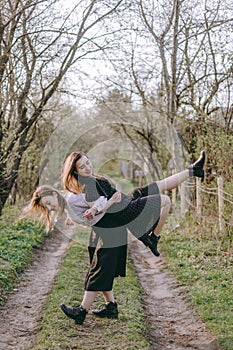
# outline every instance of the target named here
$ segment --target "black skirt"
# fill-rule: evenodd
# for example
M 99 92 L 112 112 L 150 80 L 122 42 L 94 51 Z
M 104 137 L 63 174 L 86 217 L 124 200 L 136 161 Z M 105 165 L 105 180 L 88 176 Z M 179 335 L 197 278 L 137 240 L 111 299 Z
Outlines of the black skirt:
M 139 238 L 141 237 L 155 228 L 160 217 L 161 205 L 161 199 L 158 187 L 156 183 L 151 184 L 140 188 L 135 189 L 129 196 L 123 195 L 123 200 L 120 206 L 124 205 L 123 209 L 117 204 L 113 204 L 100 221 L 96 223 L 93 227 L 102 228 L 102 235 L 106 235 L 105 243 L 105 247 L 113 247 L 125 244 L 120 235 L 108 235 L 108 230 L 111 228 L 128 228 L 135 237 Z
M 136 189 L 129 195 L 122 195 L 123 199 L 121 203 L 112 206 L 100 221 L 94 226 L 89 245 L 90 267 L 86 275 L 85 286 L 85 291 L 108 291 L 112 290 L 114 278 L 118 276 L 124 277 L 126 273 L 127 243 L 127 228 L 138 238 L 144 234 L 155 228 L 160 217 L 161 201 L 157 184 L 153 184 Z M 104 188 L 106 190 L 101 194 L 106 196 L 105 192 L 108 188 Z M 106 187 L 111 185 L 107 182 Z M 90 201 L 95 200 L 92 197 Z M 103 186 L 103 182 L 100 184 Z
M 89 251 L 90 265 L 89 269 L 86 275 L 84 286 L 86 291 L 111 291 L 113 286 L 114 278 L 119 276 L 124 277 L 126 276 L 126 268 L 127 248 L 127 244 L 122 245 L 109 248 L 104 248 L 107 242 L 104 242 L 105 234 L 102 237 L 100 228 L 95 228 L 91 235 L 88 250 Z M 127 239 L 127 232 L 125 228 L 123 229 L 117 229 L 117 232 L 112 232 L 115 230 L 111 230 L 110 234 L 116 235 L 118 231 L 118 233 L 121 237 L 121 241 L 123 242 L 123 236 L 126 243 Z

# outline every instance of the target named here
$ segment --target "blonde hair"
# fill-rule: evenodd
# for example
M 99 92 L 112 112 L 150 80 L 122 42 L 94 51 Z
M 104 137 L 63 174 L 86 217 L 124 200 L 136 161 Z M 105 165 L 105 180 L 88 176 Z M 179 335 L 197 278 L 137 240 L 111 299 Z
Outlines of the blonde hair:
M 79 182 L 75 176 L 76 170 L 76 162 L 81 159 L 84 154 L 80 151 L 76 152 L 72 152 L 67 158 L 63 166 L 61 178 L 62 189 L 66 190 L 75 194 L 82 192 L 82 186 Z
M 26 217 L 27 215 L 35 213 L 40 213 L 45 217 L 46 221 L 46 230 L 47 232 L 54 228 L 54 223 L 55 225 L 54 219 L 56 218 L 51 217 L 49 212 L 47 208 L 45 208 L 41 201 L 42 198 L 48 196 L 54 196 L 54 192 L 55 193 L 57 194 L 58 202 L 58 209 L 56 217 L 57 218 L 61 217 L 63 213 L 66 208 L 67 207 L 65 198 L 64 198 L 60 192 L 51 186 L 47 185 L 42 185 L 37 188 L 34 192 L 30 201 L 29 205 L 24 208 L 20 216 L 20 220 Z

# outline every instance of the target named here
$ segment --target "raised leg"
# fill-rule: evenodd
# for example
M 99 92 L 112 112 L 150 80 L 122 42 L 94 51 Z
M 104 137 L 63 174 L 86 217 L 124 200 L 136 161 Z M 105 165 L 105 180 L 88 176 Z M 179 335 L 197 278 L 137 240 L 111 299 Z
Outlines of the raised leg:
M 170 198 L 166 195 L 161 194 L 161 208 L 160 217 L 158 223 L 153 231 L 149 234 L 142 236 L 144 237 L 139 238 L 139 240 L 143 242 L 145 246 L 149 247 L 152 252 L 155 256 L 159 256 L 160 254 L 157 248 L 158 242 L 160 238 L 159 234 L 167 218 L 171 206 L 171 202 Z
M 171 206 L 171 202 L 170 198 L 166 195 L 161 195 L 161 207 L 160 218 L 157 225 L 154 230 L 153 233 L 157 235 L 161 232 L 162 228 L 164 225 L 169 213 Z
M 170 176 L 162 180 L 157 181 L 157 183 L 160 193 L 161 193 L 167 190 L 171 190 L 177 187 L 189 178 L 189 171 L 188 169 Z
M 190 177 L 194 176 L 204 178 L 204 170 L 206 155 L 205 151 L 203 150 L 198 160 L 194 163 L 189 166 L 187 170 L 182 171 L 178 173 L 156 182 L 157 185 L 160 192 L 161 193 L 167 190 L 171 190 L 177 187 L 186 180 Z M 149 247 L 152 252 L 156 257 L 160 255 L 157 249 L 157 245 L 160 237 L 159 235 L 166 220 L 168 216 L 170 210 L 171 204 L 170 198 L 168 196 L 161 194 L 161 209 L 160 218 L 154 230 L 149 234 L 143 235 L 139 240 L 143 242 L 147 246 Z M 139 194 L 141 196 L 142 189 L 135 190 L 135 194 Z M 150 186 L 154 186 L 151 184 L 143 188 L 144 191 L 148 191 Z
M 206 156 L 206 154 L 204 150 L 202 150 L 200 156 L 197 161 L 189 166 L 188 169 L 175 174 L 168 177 L 162 180 L 157 181 L 157 184 L 159 189 L 161 193 L 167 190 L 171 190 L 177 187 L 182 183 L 188 179 L 190 177 L 194 176 L 202 178 L 204 178 L 204 168 Z

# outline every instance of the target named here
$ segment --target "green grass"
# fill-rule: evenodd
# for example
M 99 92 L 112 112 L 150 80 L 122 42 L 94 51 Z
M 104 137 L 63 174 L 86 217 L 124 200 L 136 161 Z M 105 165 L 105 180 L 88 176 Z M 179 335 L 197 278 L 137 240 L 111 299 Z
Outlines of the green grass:
M 12 290 L 14 285 L 15 280 L 17 279 L 18 275 L 22 273 L 25 267 L 29 262 L 33 258 L 32 249 L 41 247 L 43 243 L 45 235 L 45 230 L 43 225 L 39 224 L 33 224 L 29 222 L 22 221 L 11 224 L 8 222 L 0 222 L 0 294 L 0 304 L 2 304 L 6 298 L 7 292 Z
M 198 313 L 211 331 L 219 338 L 219 342 L 228 350 L 233 350 L 233 265 L 232 242 L 232 236 L 228 233 L 221 235 L 212 228 L 211 225 L 204 225 L 196 221 L 191 217 L 187 217 L 180 228 L 172 233 L 163 235 L 161 241 L 161 248 L 166 255 L 166 264 L 182 284 L 188 286 L 190 298 Z
M 39 336 L 36 344 L 32 350 L 43 350 L 88 349 L 126 349 L 151 349 L 151 346 L 146 337 L 146 322 L 141 302 L 142 292 L 139 286 L 134 272 L 131 266 L 128 266 L 126 278 L 115 278 L 114 293 L 119 306 L 120 318 L 116 320 L 100 319 L 96 318 L 89 312 L 83 325 L 76 325 L 73 320 L 67 318 L 60 309 L 60 303 L 64 302 L 69 305 L 80 303 L 83 295 L 83 283 L 85 274 L 89 264 L 87 249 L 80 245 L 74 242 L 70 248 L 61 266 L 60 272 L 56 277 L 53 289 L 49 295 L 45 309 L 45 314 L 42 322 Z M 98 306 L 99 302 L 104 302 L 101 293 L 95 302 L 94 307 Z

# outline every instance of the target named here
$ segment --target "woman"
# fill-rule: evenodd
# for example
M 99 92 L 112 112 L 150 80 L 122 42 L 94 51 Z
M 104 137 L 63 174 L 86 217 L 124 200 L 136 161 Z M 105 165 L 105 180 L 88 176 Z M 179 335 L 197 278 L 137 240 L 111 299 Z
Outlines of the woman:
M 150 234 L 150 229 L 140 238 L 145 245 L 149 246 L 152 251 L 155 255 L 159 255 L 157 248 L 158 236 L 154 235 L 159 233 L 168 214 L 170 207 L 170 201 L 169 197 L 157 193 L 176 187 L 190 176 L 204 177 L 204 172 L 205 152 L 202 151 L 201 157 L 192 165 L 187 170 L 145 187 L 136 189 L 129 197 L 121 193 L 121 201 L 113 204 L 104 215 L 99 216 L 99 210 L 94 203 L 87 203 L 93 206 L 84 211 L 83 218 L 89 220 L 97 219 L 92 227 L 97 235 L 97 244 L 96 248 L 92 249 L 93 255 L 90 254 L 90 268 L 87 275 L 85 286 L 85 291 L 83 299 L 80 305 L 76 307 L 70 307 L 63 304 L 61 306 L 64 313 L 70 318 L 74 319 L 77 324 L 82 324 L 95 298 L 98 291 L 104 291 L 106 303 L 105 308 L 99 311 L 94 311 L 95 316 L 117 318 L 118 314 L 117 305 L 114 299 L 112 290 L 113 276 L 117 271 L 114 267 L 118 261 L 123 268 L 118 275 L 125 275 L 125 264 L 126 254 L 124 254 L 126 232 L 126 228 L 130 228 L 136 236 L 140 237 L 141 230 L 150 228 L 154 231 Z M 77 200 L 83 190 L 93 199 L 98 199 L 104 195 L 106 199 L 110 200 L 117 192 L 111 186 L 106 179 L 96 177 L 92 175 L 92 167 L 87 157 L 80 152 L 70 154 L 64 165 L 62 180 L 64 189 L 69 190 L 70 194 L 67 199 L 69 211 L 71 217 L 75 221 L 74 213 L 77 212 Z M 39 203 L 46 206 L 46 202 Z M 143 218 L 146 223 L 141 223 Z M 109 275 L 112 276 L 109 282 Z M 91 181 L 84 181 L 91 179 Z
M 170 198 L 166 195 L 162 194 L 162 192 L 173 189 L 177 187 L 191 176 L 204 177 L 205 151 L 202 151 L 199 159 L 193 164 L 188 167 L 188 169 L 161 180 L 140 188 L 135 189 L 130 195 L 121 194 L 121 198 L 120 202 L 113 204 L 106 212 L 104 216 L 93 225 L 94 231 L 103 234 L 105 228 L 107 233 L 110 228 L 126 227 L 140 240 L 149 247 L 154 255 L 159 256 L 157 248 L 157 244 L 160 237 L 159 235 L 167 217 L 171 206 Z M 117 191 L 111 185 L 108 180 L 103 177 L 93 175 L 91 163 L 85 154 L 81 152 L 73 152 L 67 158 L 63 166 L 62 179 L 62 183 L 63 189 L 75 194 L 85 191 L 86 196 L 86 200 L 92 207 L 85 212 L 83 216 L 90 220 L 98 215 L 98 210 L 91 205 L 102 195 L 109 200 Z M 121 243 L 115 241 L 117 240 L 108 234 L 105 238 L 105 247 Z
M 91 266 L 92 274 L 104 282 L 101 278 L 102 270 L 106 265 L 106 256 L 109 257 L 108 264 L 110 261 L 109 271 L 111 271 L 111 253 L 108 255 L 108 250 L 123 244 L 122 237 L 119 233 L 119 230 L 129 228 L 131 232 L 147 246 L 150 248 L 154 255 L 159 256 L 157 245 L 159 238 L 159 234 L 164 224 L 170 209 L 170 198 L 166 195 L 160 193 L 175 188 L 191 176 L 204 178 L 205 151 L 202 151 L 199 159 L 193 164 L 188 167 L 188 169 L 152 184 L 137 189 L 130 195 L 121 194 L 121 201 L 113 204 L 99 220 L 92 226 L 94 231 L 101 239 L 102 254 L 105 250 L 105 258 L 101 259 L 101 254 L 96 256 L 96 269 Z M 85 154 L 81 152 L 73 152 L 67 158 L 63 166 L 62 179 L 63 190 L 67 190 L 71 193 L 68 202 L 72 208 L 72 198 L 79 193 L 84 191 L 86 195 L 86 200 L 91 207 L 84 212 L 83 217 L 92 220 L 99 214 L 97 208 L 91 204 L 102 196 L 109 200 L 117 192 L 105 178 L 93 175 L 91 163 Z M 75 320 L 84 319 L 96 295 L 98 289 L 93 290 L 92 287 L 96 288 L 95 281 L 91 288 L 87 282 L 84 297 L 82 303 L 76 307 L 69 307 L 64 304 L 60 305 L 64 313 L 70 318 Z M 113 301 L 108 305 L 107 303 L 104 309 L 94 313 L 100 317 L 113 313 L 117 308 L 117 304 Z
M 114 297 L 112 288 L 113 286 L 114 278 L 118 276 L 125 277 L 126 273 L 127 239 L 127 233 L 125 228 L 117 229 L 117 234 L 122 236 L 122 242 L 124 237 L 125 244 L 120 246 L 109 248 L 103 248 L 101 242 L 101 238 L 91 233 L 88 249 L 90 262 L 90 266 L 85 279 L 85 290 L 81 306 L 72 309 L 72 315 L 67 315 L 74 320 L 78 324 L 82 324 L 98 292 L 101 291 L 105 300 L 105 309 L 98 311 L 93 311 L 94 315 L 98 317 L 118 318 L 118 309 Z M 108 202 L 104 197 L 100 197 L 93 205 L 99 211 L 99 217 L 97 216 L 92 220 L 84 218 L 82 214 L 90 207 L 85 200 L 85 194 L 81 193 L 72 196 L 71 205 L 72 203 L 72 209 L 68 204 L 66 200 L 59 191 L 50 186 L 44 185 L 37 188 L 33 194 L 30 204 L 22 211 L 21 219 L 33 212 L 41 212 L 46 219 L 46 227 L 47 231 L 51 230 L 57 222 L 66 216 L 67 224 L 73 224 L 73 221 L 79 223 L 90 226 L 100 219 L 104 215 L 104 211 L 114 203 L 119 202 L 120 198 L 119 193 L 114 194 Z M 69 312 L 69 308 L 62 304 L 61 307 L 65 313 Z

